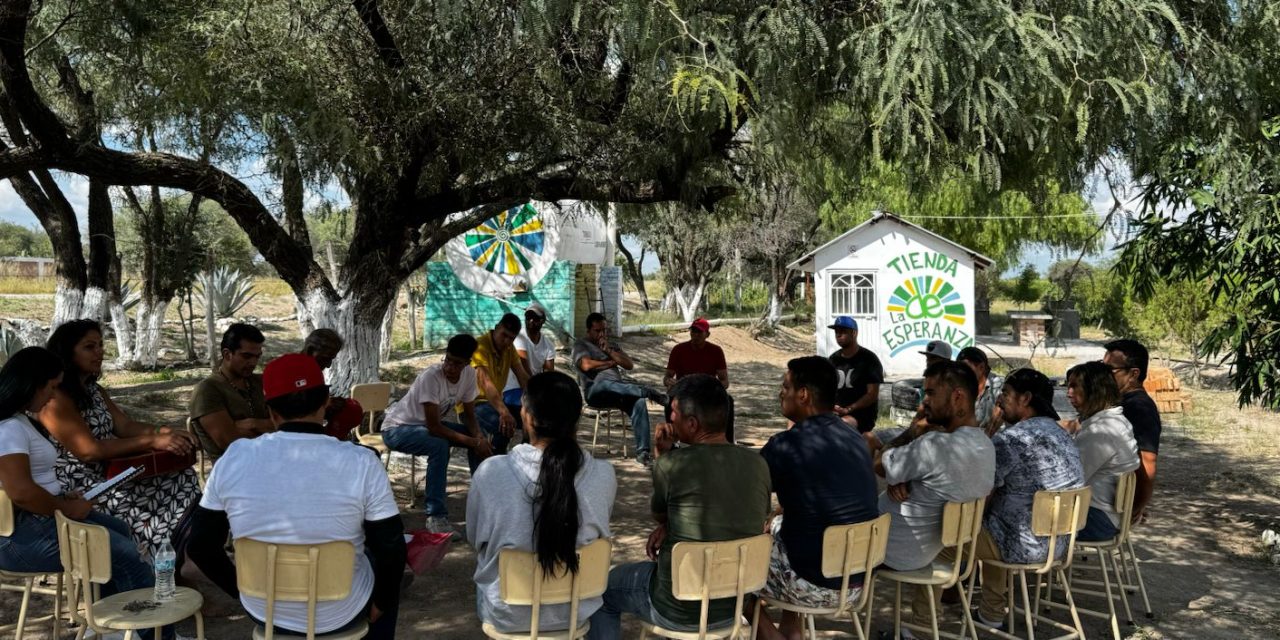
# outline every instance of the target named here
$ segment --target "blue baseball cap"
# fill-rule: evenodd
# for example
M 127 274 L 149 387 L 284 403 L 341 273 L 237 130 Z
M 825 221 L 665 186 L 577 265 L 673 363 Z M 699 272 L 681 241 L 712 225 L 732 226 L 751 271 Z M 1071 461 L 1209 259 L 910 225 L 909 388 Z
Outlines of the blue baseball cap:
M 838 316 L 831 325 L 828 326 L 829 329 L 846 329 L 857 330 L 858 328 L 857 322 L 851 316 Z

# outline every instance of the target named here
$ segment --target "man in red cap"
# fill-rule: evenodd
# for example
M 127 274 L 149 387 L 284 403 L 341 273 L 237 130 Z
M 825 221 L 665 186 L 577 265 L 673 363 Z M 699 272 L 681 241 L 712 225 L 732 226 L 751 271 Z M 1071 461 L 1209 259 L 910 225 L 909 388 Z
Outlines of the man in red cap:
M 286 354 L 268 363 L 261 380 L 270 418 L 278 430 L 253 439 L 240 439 L 231 443 L 207 480 L 204 493 L 192 521 L 188 555 L 213 582 L 233 597 L 239 597 L 247 613 L 260 623 L 266 618 L 266 600 L 238 593 L 235 568 L 223 549 L 228 535 L 279 544 L 315 544 L 342 540 L 356 546 L 356 564 L 348 597 L 316 605 L 315 632 L 324 635 L 364 619 L 370 623 L 369 639 L 394 638 L 401 579 L 405 562 L 404 528 L 387 476 L 377 456 L 356 445 L 327 436 L 324 431 L 324 416 L 329 396 L 321 368 L 311 355 Z M 307 632 L 307 607 L 305 602 L 276 602 L 273 624 L 292 634 Z
M 700 317 L 691 323 L 689 330 L 690 340 L 677 344 L 670 353 L 663 382 L 668 392 L 679 378 L 694 374 L 705 374 L 715 377 L 727 390 L 729 383 L 726 360 L 722 348 L 708 341 L 710 330 L 710 323 L 704 318 Z M 726 437 L 729 442 L 734 442 L 733 400 L 730 395 L 728 418 L 726 422 Z M 666 409 L 666 420 L 670 423 L 671 411 L 669 405 Z

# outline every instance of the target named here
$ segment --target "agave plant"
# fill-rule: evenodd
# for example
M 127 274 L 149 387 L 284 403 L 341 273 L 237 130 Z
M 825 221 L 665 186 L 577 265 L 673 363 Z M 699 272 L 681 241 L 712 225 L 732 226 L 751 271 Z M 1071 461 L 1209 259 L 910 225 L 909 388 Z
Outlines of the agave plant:
M 25 346 L 17 332 L 11 331 L 0 324 L 0 364 L 7 362 L 8 358 Z
M 223 266 L 198 276 L 196 294 L 205 306 L 211 305 L 217 318 L 235 317 L 257 294 L 253 292 L 254 278 L 249 274 L 243 274 L 238 270 Z

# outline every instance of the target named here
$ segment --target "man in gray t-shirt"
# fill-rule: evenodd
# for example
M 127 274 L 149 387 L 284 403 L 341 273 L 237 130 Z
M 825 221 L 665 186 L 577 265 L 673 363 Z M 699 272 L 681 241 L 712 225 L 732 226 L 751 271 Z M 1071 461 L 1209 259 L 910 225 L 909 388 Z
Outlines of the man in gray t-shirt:
M 988 495 L 993 487 L 995 471 L 995 451 L 990 439 L 975 426 L 974 402 L 977 394 L 977 377 L 970 368 L 956 362 L 942 361 L 928 367 L 925 373 L 923 408 L 926 418 L 892 441 L 878 454 L 875 467 L 890 487 L 879 499 L 880 511 L 892 514 L 885 564 L 893 570 L 908 571 L 929 566 L 944 548 L 941 542 L 943 509 L 947 502 L 968 502 Z M 929 605 L 930 590 L 918 586 L 913 604 L 913 622 L 930 625 Z
M 624 350 L 608 341 L 608 322 L 601 313 L 590 313 L 586 319 L 586 335 L 575 342 L 569 359 L 577 373 L 587 405 L 600 408 L 618 408 L 629 412 L 634 433 L 637 462 L 647 467 L 651 464 L 650 443 L 651 437 L 647 401 L 651 399 L 663 406 L 667 402 L 665 394 L 639 384 L 624 381 L 622 371 L 634 368 L 634 362 Z

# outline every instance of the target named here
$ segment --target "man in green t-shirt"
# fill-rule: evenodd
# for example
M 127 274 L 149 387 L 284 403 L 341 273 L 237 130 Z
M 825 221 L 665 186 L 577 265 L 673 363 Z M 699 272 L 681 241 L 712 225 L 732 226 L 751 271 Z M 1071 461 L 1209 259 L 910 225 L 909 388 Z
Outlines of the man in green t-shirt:
M 705 373 L 681 377 L 670 391 L 672 423 L 657 426 L 654 445 L 658 455 L 652 468 L 654 490 L 650 507 L 657 525 L 646 544 L 651 561 L 617 566 L 610 573 L 602 607 L 591 617 L 590 640 L 619 639 L 621 613 L 630 613 L 647 622 L 678 631 L 698 631 L 701 603 L 676 600 L 672 594 L 671 555 L 674 545 L 683 541 L 706 542 L 739 539 L 761 534 L 771 506 L 771 485 L 768 465 L 756 452 L 730 444 L 724 435 L 730 403 L 722 383 Z M 708 628 L 732 625 L 734 598 L 711 600 L 708 613 Z M 687 446 L 672 449 L 676 440 Z
M 234 440 L 258 435 L 274 430 L 267 411 L 260 375 L 254 372 L 261 356 L 265 337 L 255 326 L 235 322 L 224 332 L 221 343 L 221 361 L 217 370 L 194 388 L 189 404 L 193 430 L 210 461 L 216 461 Z
M 497 455 L 506 453 L 507 445 L 516 432 L 517 422 L 511 409 L 504 402 L 503 391 L 510 375 L 514 373 L 522 392 L 526 386 L 529 374 L 519 363 L 519 356 L 513 345 L 521 330 L 521 323 L 518 317 L 511 313 L 505 313 L 492 330 L 477 339 L 477 346 L 470 363 L 475 370 L 478 393 L 475 412 L 478 426 L 491 437 L 492 454 Z

